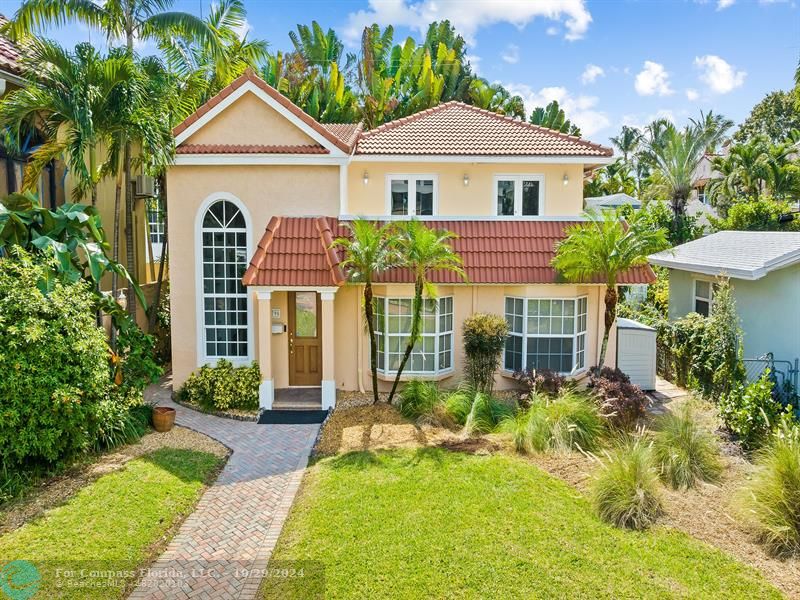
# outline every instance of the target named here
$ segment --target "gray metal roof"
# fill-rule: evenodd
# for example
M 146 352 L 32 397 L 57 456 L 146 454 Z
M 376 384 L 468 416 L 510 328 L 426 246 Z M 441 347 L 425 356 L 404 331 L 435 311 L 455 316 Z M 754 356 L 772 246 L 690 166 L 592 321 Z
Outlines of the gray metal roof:
M 649 256 L 649 261 L 653 264 L 680 270 L 701 273 L 709 275 L 726 275 L 733 278 L 755 280 L 764 277 L 768 272 L 795 264 L 800 264 L 800 232 L 776 232 L 722 231 Z
M 630 205 L 635 208 L 641 208 L 641 203 L 638 199 L 624 193 L 617 193 L 608 195 L 595 197 L 589 197 L 585 198 L 585 203 L 587 208 L 617 207 L 625 205 Z

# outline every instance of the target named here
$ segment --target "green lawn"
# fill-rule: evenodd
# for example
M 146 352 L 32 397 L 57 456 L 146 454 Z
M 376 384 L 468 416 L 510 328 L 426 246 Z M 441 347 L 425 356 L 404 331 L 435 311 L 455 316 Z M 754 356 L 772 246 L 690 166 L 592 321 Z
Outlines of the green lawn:
M 456 454 L 436 449 L 377 453 L 354 453 L 321 461 L 310 471 L 280 539 L 271 566 L 276 567 L 261 589 L 264 598 L 364 598 L 371 597 L 394 598 L 641 598 L 775 598 L 781 595 L 753 570 L 714 549 L 679 532 L 660 528 L 644 533 L 617 530 L 597 520 L 588 503 L 577 491 L 516 457 Z
M 40 518 L 0 538 L 0 570 L 10 560 L 27 560 L 34 564 L 41 575 L 39 597 L 80 598 L 120 598 L 136 576 L 123 574 L 113 577 L 115 587 L 76 587 L 103 580 L 94 571 L 133 571 L 148 564 L 152 554 L 172 527 L 192 511 L 206 483 L 217 472 L 222 460 L 208 453 L 181 449 L 164 448 L 132 461 L 122 470 L 102 477 L 85 488 L 69 501 Z

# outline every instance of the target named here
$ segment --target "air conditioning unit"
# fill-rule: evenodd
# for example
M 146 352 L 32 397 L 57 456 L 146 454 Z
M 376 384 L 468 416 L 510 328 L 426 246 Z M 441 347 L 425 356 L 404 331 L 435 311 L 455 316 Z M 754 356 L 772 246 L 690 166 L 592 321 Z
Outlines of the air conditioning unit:
M 135 195 L 138 197 L 156 197 L 155 186 L 155 179 L 149 175 L 143 174 L 136 177 L 135 184 Z

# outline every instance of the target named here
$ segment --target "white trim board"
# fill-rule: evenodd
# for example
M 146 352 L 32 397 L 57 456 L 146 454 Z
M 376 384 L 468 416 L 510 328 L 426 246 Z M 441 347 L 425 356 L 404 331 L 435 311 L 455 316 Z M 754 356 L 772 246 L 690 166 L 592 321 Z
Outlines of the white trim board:
M 175 156 L 174 166 L 213 166 L 236 165 L 298 165 L 303 166 L 316 165 L 343 166 L 347 164 L 347 157 L 315 154 L 272 154 L 250 153 L 226 153 L 224 154 L 179 154 Z
M 600 156 L 556 156 L 552 155 L 540 156 L 472 155 L 421 155 L 387 154 L 381 155 L 353 154 L 352 162 L 409 162 L 432 163 L 451 163 L 502 164 L 518 163 L 529 164 L 568 164 L 601 165 L 609 164 L 614 161 L 614 157 Z

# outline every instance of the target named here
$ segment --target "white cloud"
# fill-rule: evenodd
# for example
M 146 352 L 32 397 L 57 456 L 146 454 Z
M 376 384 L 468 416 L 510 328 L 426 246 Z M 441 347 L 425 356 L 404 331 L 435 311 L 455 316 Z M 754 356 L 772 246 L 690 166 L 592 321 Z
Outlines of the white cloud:
M 597 78 L 605 76 L 605 72 L 603 68 L 597 65 L 591 64 L 587 64 L 581 76 L 581 81 L 584 85 L 588 84 L 593 83 L 597 80 Z
M 545 87 L 538 91 L 525 84 L 512 84 L 503 84 L 512 95 L 518 95 L 522 97 L 525 104 L 526 112 L 530 114 L 536 107 L 548 105 L 552 100 L 556 100 L 564 110 L 567 118 L 580 127 L 583 137 L 590 137 L 609 126 L 610 118 L 606 113 L 597 109 L 599 99 L 595 96 L 573 95 L 565 87 Z
M 546 34 L 550 36 L 554 36 L 559 35 L 560 31 L 559 27 L 551 26 L 546 29 Z
M 673 123 L 676 123 L 676 117 L 673 111 L 668 109 L 660 109 L 654 113 L 646 114 L 624 114 L 619 125 L 625 125 L 642 130 L 654 120 L 663 118 Z
M 689 88 L 685 90 L 686 98 L 690 101 L 695 101 L 699 98 L 699 94 L 695 89 Z
M 715 55 L 706 55 L 704 56 L 695 58 L 694 63 L 695 67 L 701 71 L 699 78 L 709 87 L 712 92 L 719 94 L 725 94 L 742 85 L 747 74 L 745 71 L 738 71 L 731 65 L 723 59 Z
M 669 74 L 662 64 L 651 61 L 645 61 L 643 68 L 637 75 L 635 81 L 635 89 L 638 94 L 644 96 L 658 95 L 663 96 L 674 93 L 669 84 Z
M 561 23 L 566 29 L 564 37 L 568 40 L 576 40 L 584 36 L 592 20 L 584 0 L 472 0 L 466 7 L 463 0 L 421 0 L 415 3 L 411 0 L 370 0 L 368 9 L 350 13 L 343 33 L 346 41 L 355 45 L 360 39 L 364 27 L 374 23 L 384 25 L 404 26 L 424 32 L 432 21 L 449 19 L 458 32 L 473 44 L 478 29 L 502 22 L 510 23 L 521 29 L 537 17 Z
M 718 0 L 717 3 L 717 10 L 723 10 L 731 6 L 735 3 L 736 0 Z
M 510 64 L 515 64 L 519 61 L 520 57 L 519 52 L 519 46 L 510 43 L 507 47 L 505 52 L 501 54 L 502 60 Z

